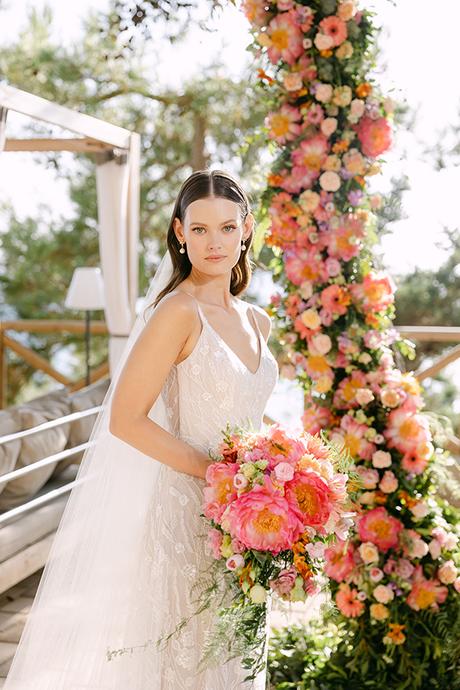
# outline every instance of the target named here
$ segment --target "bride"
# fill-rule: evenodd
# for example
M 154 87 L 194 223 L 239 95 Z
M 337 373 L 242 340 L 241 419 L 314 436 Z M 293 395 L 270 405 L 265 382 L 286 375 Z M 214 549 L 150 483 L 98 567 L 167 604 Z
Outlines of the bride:
M 197 671 L 203 648 L 212 635 L 214 611 L 211 607 L 194 616 L 193 586 L 204 574 L 212 559 L 201 511 L 206 470 L 227 423 L 261 429 L 265 406 L 278 379 L 278 366 L 267 345 L 272 320 L 264 310 L 241 299 L 252 275 L 248 256 L 254 223 L 247 196 L 236 178 L 221 170 L 202 170 L 194 172 L 183 184 L 176 200 L 167 234 L 167 249 L 148 291 L 106 395 L 56 535 L 6 683 L 3 690 L 253 690 L 265 690 L 267 673 L 262 670 L 254 681 L 246 681 L 240 657 Z M 186 626 L 160 647 L 155 643 L 186 617 L 191 617 Z M 153 310 L 146 321 L 144 313 Z

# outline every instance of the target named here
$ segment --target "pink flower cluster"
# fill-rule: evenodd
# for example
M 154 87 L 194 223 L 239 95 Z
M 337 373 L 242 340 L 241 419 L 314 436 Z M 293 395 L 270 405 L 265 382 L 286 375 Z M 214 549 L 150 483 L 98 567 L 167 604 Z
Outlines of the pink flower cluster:
M 272 424 L 267 432 L 251 433 L 240 430 L 236 433 L 228 434 L 219 446 L 220 458 L 209 465 L 206 475 L 207 485 L 204 489 L 203 515 L 212 522 L 208 541 L 215 559 L 226 558 L 226 567 L 240 575 L 250 562 L 253 571 L 258 561 L 253 558 L 253 551 L 262 552 L 274 560 L 282 551 L 285 562 L 288 552 L 305 593 L 311 591 L 313 571 L 307 560 L 322 557 L 328 541 L 337 536 L 343 539 L 352 521 L 348 505 L 347 474 L 335 471 L 331 450 L 318 436 L 313 436 L 304 431 L 292 433 L 279 424 Z M 271 577 L 271 588 L 282 592 L 290 581 L 294 587 L 296 579 L 292 580 L 292 570 L 282 568 Z M 252 586 L 257 583 L 253 577 Z

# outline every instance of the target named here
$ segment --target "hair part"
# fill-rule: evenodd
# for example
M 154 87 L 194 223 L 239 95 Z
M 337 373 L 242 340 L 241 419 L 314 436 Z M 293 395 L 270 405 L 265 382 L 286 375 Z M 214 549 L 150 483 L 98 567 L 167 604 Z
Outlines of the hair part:
M 216 169 L 206 169 L 193 172 L 183 183 L 176 199 L 167 233 L 166 244 L 172 260 L 173 270 L 170 281 L 159 293 L 152 304 L 145 308 L 144 312 L 151 307 L 156 307 L 159 301 L 170 292 L 174 290 L 191 272 L 192 266 L 187 253 L 180 254 L 180 245 L 174 230 L 174 221 L 176 217 L 183 223 L 187 207 L 194 201 L 205 198 L 220 197 L 236 202 L 240 207 L 242 221 L 244 221 L 251 210 L 248 197 L 238 180 L 230 174 L 224 171 Z M 236 265 L 232 268 L 230 286 L 230 294 L 237 295 L 246 289 L 250 282 L 252 271 L 249 256 L 249 250 L 253 237 L 253 231 L 245 241 L 247 250 L 242 252 Z

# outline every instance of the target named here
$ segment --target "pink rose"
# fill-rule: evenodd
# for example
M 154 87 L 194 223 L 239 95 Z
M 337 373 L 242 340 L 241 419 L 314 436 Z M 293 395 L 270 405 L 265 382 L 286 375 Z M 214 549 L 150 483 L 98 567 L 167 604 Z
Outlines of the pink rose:
M 233 556 L 229 557 L 226 561 L 226 566 L 229 570 L 233 571 L 244 566 L 244 559 L 242 555 L 240 554 L 234 554 Z
M 392 471 L 385 471 L 383 476 L 379 484 L 380 490 L 385 493 L 392 493 L 397 489 L 398 485 L 398 480 Z
M 284 482 L 288 481 L 292 479 L 294 475 L 294 467 L 288 463 L 284 462 L 279 462 L 275 467 L 274 472 L 275 476 L 278 481 Z
M 377 484 L 379 480 L 379 474 L 378 470 L 370 468 L 366 468 L 361 465 L 357 465 L 356 472 L 358 473 L 363 484 L 363 488 L 368 490 L 376 488 Z
M 358 403 L 360 406 L 366 405 L 374 399 L 374 396 L 371 390 L 366 388 L 359 388 L 356 392 L 355 396 Z
M 292 565 L 289 569 L 285 569 L 280 571 L 277 578 L 268 581 L 269 586 L 276 592 L 280 595 L 285 595 L 289 593 L 294 586 L 297 574 L 297 569 Z
M 384 577 L 384 573 L 383 572 L 380 568 L 376 567 L 372 567 L 369 572 L 369 576 L 372 581 L 374 582 L 378 582 Z
M 414 571 L 414 567 L 412 563 L 408 559 L 400 558 L 397 562 L 395 569 L 395 573 L 400 577 L 406 580 L 410 578 Z

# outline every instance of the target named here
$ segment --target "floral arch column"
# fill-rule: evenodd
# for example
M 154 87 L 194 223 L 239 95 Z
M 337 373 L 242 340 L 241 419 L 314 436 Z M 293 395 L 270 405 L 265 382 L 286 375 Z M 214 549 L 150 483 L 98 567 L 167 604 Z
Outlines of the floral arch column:
M 304 387 L 306 404 L 302 422 L 312 434 L 324 428 L 330 437 L 343 443 L 354 459 L 361 480 L 354 537 L 326 551 L 326 573 L 330 576 L 333 598 L 349 630 L 347 640 L 336 651 L 322 677 L 332 681 L 330 687 L 418 688 L 454 688 L 456 650 L 452 622 L 458 621 L 460 581 L 457 570 L 459 559 L 453 514 L 445 511 L 437 500 L 432 469 L 444 452 L 434 443 L 417 378 L 396 368 L 394 350 L 407 354 L 410 348 L 393 327 L 395 286 L 390 276 L 375 268 L 371 248 L 375 242 L 376 212 L 382 204 L 381 196 L 366 192 L 367 178 L 380 172 L 381 156 L 392 144 L 393 106 L 369 75 L 375 56 L 375 32 L 370 11 L 359 10 L 354 0 L 324 0 L 313 2 L 245 0 L 241 6 L 251 24 L 254 52 L 258 60 L 258 87 L 267 98 L 266 140 L 276 153 L 263 196 L 263 208 L 270 222 L 264 241 L 274 249 L 273 276 L 283 289 L 272 296 L 271 306 L 288 363 L 283 371 Z M 360 684 L 340 685 L 344 677 Z

